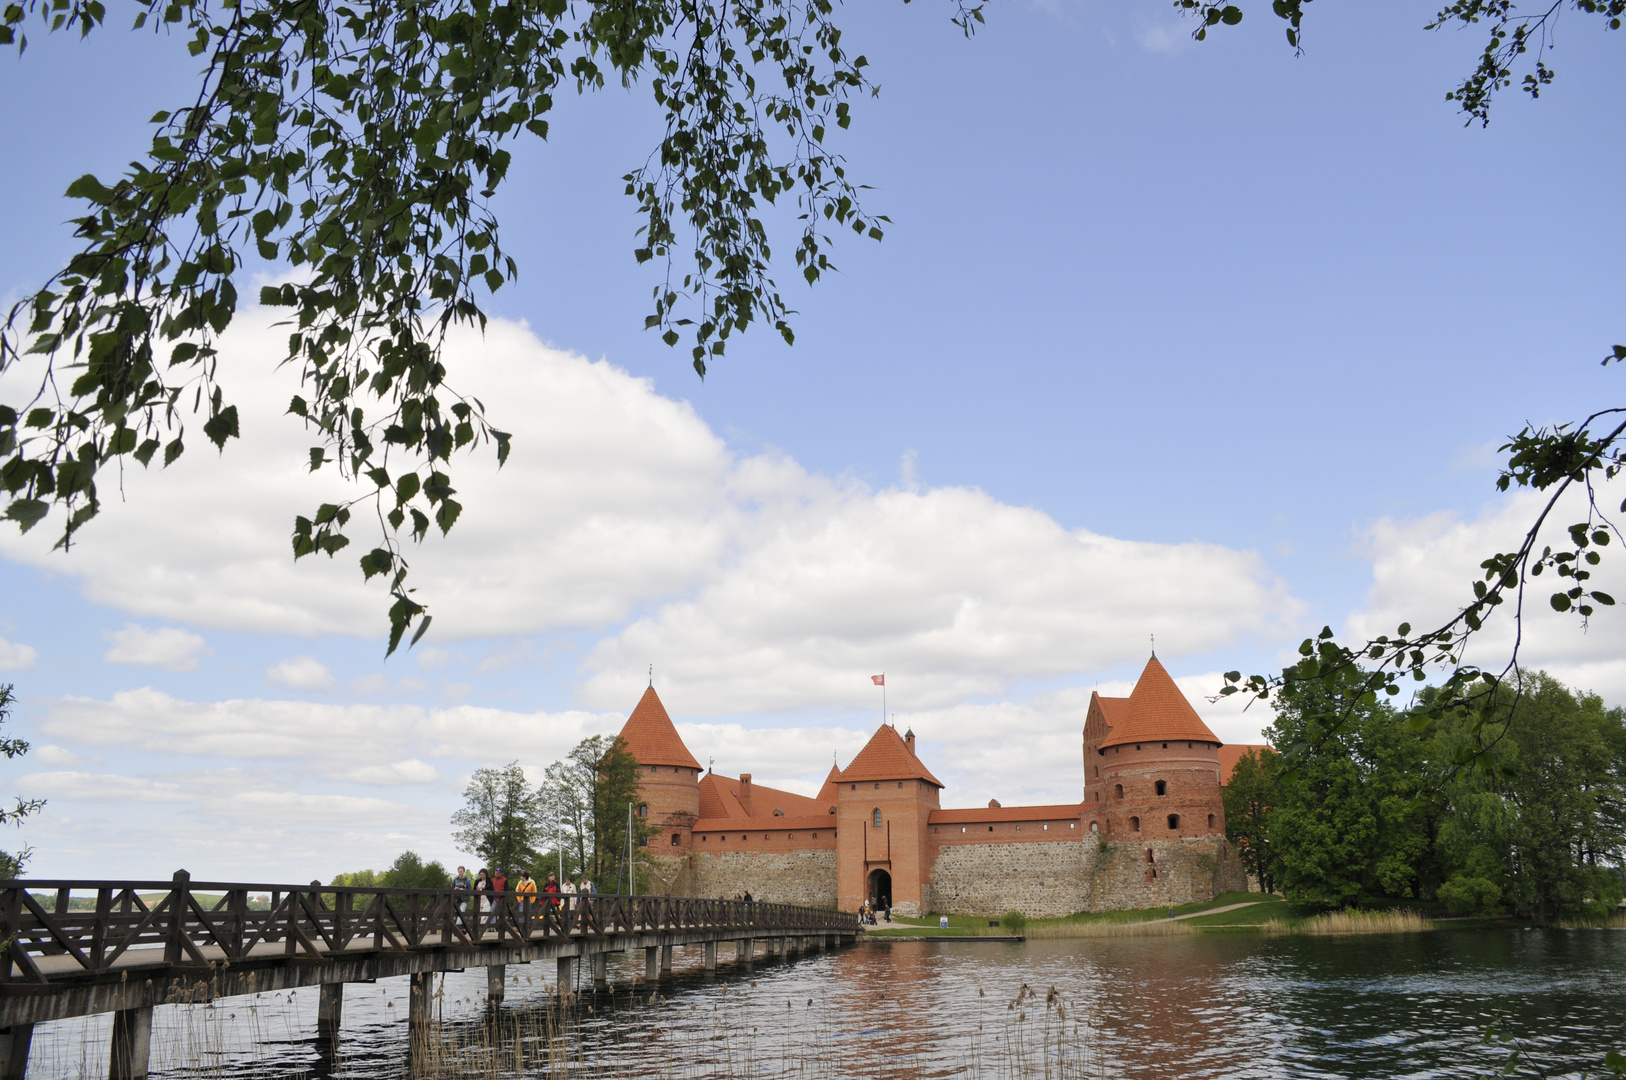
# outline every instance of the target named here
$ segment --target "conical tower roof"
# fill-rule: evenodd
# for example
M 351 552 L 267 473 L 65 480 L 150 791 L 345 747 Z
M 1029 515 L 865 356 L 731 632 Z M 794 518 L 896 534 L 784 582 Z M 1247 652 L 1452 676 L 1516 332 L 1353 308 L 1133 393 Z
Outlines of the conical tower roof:
M 819 801 L 834 801 L 836 797 L 836 791 L 841 779 L 841 772 L 834 762 L 828 775 L 816 797 Z
M 1154 655 L 1148 662 L 1127 700 L 1127 709 L 1116 708 L 1108 722 L 1113 726 L 1100 745 L 1102 749 L 1123 744 L 1181 740 L 1206 742 L 1219 745 L 1220 741 L 1206 725 Z
M 620 736 L 626 743 L 640 765 L 659 765 L 700 769 L 699 764 L 685 746 L 655 690 L 650 686 L 640 700 L 620 732 Z
M 923 779 L 941 789 L 944 785 L 926 769 L 909 749 L 905 741 L 892 726 L 884 723 L 876 733 L 845 770 L 840 770 L 839 782 Z

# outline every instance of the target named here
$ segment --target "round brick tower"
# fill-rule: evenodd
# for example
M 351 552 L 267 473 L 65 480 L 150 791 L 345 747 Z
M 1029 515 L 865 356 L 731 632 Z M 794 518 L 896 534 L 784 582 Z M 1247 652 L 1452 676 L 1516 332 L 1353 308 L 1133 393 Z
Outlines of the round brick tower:
M 691 849 L 692 827 L 699 815 L 701 767 L 683 743 L 656 692 L 651 685 L 638 703 L 620 733 L 640 765 L 640 786 L 641 812 L 657 833 L 650 840 L 651 852 L 662 855 L 686 854 Z
M 1084 810 L 1113 841 L 1156 840 L 1225 835 L 1218 748 L 1222 743 L 1206 726 L 1154 655 L 1128 698 L 1092 697 L 1083 737 L 1085 778 Z

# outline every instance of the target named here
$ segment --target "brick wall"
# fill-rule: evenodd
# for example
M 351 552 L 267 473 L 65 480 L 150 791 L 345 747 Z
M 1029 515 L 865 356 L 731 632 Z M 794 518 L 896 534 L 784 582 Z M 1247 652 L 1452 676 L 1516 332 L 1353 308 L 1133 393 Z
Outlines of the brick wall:
M 1224 837 L 1193 837 L 1172 840 L 1126 841 L 1096 846 L 1088 892 L 1079 910 L 1101 911 L 1163 907 L 1205 901 L 1224 891 L 1247 891 L 1248 885 L 1242 864 Z

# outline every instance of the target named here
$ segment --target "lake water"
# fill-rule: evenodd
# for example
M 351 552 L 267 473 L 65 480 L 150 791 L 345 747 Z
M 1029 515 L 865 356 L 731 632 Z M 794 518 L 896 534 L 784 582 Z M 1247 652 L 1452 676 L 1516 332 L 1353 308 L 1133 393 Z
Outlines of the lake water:
M 510 967 L 508 997 L 494 1019 L 484 1007 L 484 969 L 446 975 L 440 989 L 437 1073 L 447 1076 L 554 1076 L 666 1078 L 1009 1077 L 1445 1078 L 1493 1075 L 1508 1051 L 1483 1039 L 1488 1027 L 1517 1038 L 1533 1068 L 1519 1075 L 1595 1076 L 1607 1049 L 1626 1049 L 1626 931 L 1526 930 L 1350 937 L 1179 936 L 992 943 L 893 942 L 760 963 L 745 971 L 723 962 L 714 978 L 699 971 L 699 950 L 677 950 L 677 978 L 656 992 L 635 983 L 643 957 L 611 958 L 614 993 L 583 996 L 563 1039 L 546 1004 L 552 991 L 552 964 Z M 157 1010 L 153 1072 L 178 1076 L 403 1076 L 407 1074 L 406 979 L 347 986 L 340 1056 L 324 1063 L 315 1044 L 315 989 Z M 36 1079 L 106 1076 L 107 1016 L 42 1026 L 36 1031 L 29 1075 Z

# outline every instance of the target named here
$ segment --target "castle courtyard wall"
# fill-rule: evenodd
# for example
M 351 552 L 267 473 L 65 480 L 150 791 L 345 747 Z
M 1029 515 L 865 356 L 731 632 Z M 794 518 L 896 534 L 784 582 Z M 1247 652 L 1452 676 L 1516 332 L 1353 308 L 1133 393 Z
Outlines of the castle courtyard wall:
M 687 861 L 692 896 L 729 898 L 749 892 L 756 901 L 791 904 L 822 908 L 835 908 L 837 904 L 837 877 L 836 854 L 832 848 L 781 852 L 697 852 Z

